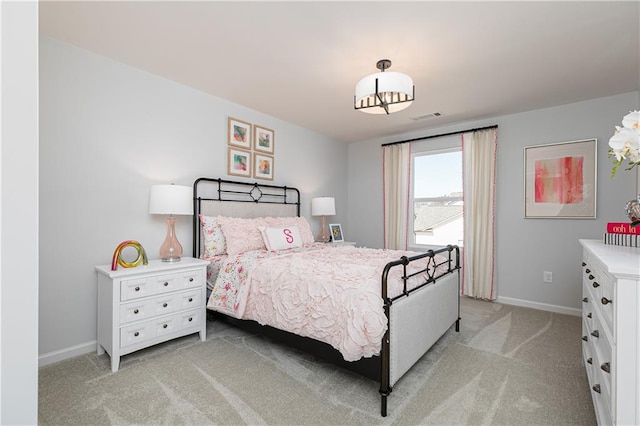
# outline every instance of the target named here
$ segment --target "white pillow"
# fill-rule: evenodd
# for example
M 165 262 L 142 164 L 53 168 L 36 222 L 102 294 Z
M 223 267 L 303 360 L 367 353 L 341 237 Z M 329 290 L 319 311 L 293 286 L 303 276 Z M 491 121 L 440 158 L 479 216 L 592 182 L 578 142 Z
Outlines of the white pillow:
M 303 244 L 302 238 L 297 226 L 293 225 L 294 226 L 270 227 L 261 226 L 259 229 L 262 235 L 266 248 L 271 251 L 293 248 L 302 246 Z

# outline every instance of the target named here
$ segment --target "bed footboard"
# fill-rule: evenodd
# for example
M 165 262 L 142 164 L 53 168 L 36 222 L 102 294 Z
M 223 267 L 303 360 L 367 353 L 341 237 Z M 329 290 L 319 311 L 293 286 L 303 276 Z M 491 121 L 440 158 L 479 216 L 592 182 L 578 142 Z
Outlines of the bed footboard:
M 455 246 L 448 247 L 409 258 L 405 257 L 398 261 L 390 263 L 385 267 L 382 278 L 382 295 L 385 302 L 385 313 L 388 319 L 389 325 L 382 342 L 380 391 L 381 397 L 381 416 L 387 416 L 387 398 L 393 386 L 431 347 L 455 322 L 455 331 L 459 331 L 460 310 L 459 306 L 460 284 L 459 247 Z M 406 282 L 412 277 L 418 274 L 427 274 L 424 282 L 410 291 L 405 291 L 403 295 L 390 299 L 387 295 L 387 278 L 391 268 L 403 268 L 402 279 Z M 407 266 L 412 262 L 426 257 L 430 258 L 428 263 L 432 269 L 445 263 L 447 270 L 436 275 L 422 270 L 408 275 Z M 446 261 L 438 264 L 436 260 L 436 254 L 445 255 Z

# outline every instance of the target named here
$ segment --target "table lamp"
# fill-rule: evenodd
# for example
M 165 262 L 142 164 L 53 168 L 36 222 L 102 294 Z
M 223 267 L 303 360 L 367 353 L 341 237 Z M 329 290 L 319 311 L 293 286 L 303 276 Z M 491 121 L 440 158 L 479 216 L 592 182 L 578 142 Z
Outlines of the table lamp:
M 312 199 L 311 208 L 311 214 L 314 216 L 321 216 L 321 230 L 317 238 L 317 241 L 326 243 L 330 241 L 330 235 L 329 235 L 326 223 L 326 216 L 335 215 L 335 199 L 332 197 L 318 197 Z
M 166 237 L 160 248 L 160 255 L 163 262 L 179 262 L 183 252 L 183 249 L 176 236 L 175 229 L 175 220 L 174 215 L 193 215 L 193 191 L 191 187 L 169 184 L 171 185 L 152 185 L 150 194 L 149 213 L 169 215 L 167 219 L 167 232 Z

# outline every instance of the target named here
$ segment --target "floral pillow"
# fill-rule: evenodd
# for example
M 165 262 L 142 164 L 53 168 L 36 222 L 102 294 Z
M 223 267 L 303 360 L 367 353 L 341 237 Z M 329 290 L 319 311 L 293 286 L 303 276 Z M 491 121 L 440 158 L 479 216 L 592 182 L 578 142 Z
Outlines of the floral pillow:
M 202 237 L 201 241 L 202 243 L 201 258 L 207 259 L 219 255 L 227 253 L 225 237 L 220 226 L 217 221 L 217 218 L 213 217 L 204 216 L 200 213 L 199 217 L 202 230 Z
M 303 244 L 301 236 L 297 226 L 270 227 L 260 226 L 259 229 L 262 235 L 266 248 L 271 251 L 294 248 L 302 246 Z

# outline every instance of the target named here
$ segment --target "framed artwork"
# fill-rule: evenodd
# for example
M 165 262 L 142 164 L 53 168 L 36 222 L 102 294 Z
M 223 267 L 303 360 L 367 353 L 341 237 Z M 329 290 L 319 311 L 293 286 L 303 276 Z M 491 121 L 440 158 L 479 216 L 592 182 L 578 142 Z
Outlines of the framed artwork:
M 251 148 L 251 132 L 252 124 L 230 117 L 228 117 L 228 145 L 250 150 Z
M 589 139 L 575 141 L 524 147 L 525 189 L 525 218 L 583 218 L 594 219 L 596 215 L 597 139 Z
M 344 239 L 342 229 L 340 224 L 329 224 L 329 228 L 331 237 L 333 242 L 344 242 Z
M 240 149 L 229 147 L 228 150 L 228 166 L 227 173 L 234 176 L 251 177 L 252 163 L 251 152 Z
M 273 180 L 274 174 L 274 156 L 265 155 L 255 152 L 254 153 L 254 168 L 253 177 L 258 179 Z
M 262 152 L 270 154 L 274 154 L 274 130 L 268 129 L 254 124 L 254 151 Z

